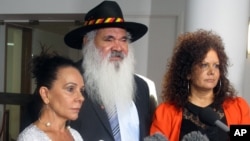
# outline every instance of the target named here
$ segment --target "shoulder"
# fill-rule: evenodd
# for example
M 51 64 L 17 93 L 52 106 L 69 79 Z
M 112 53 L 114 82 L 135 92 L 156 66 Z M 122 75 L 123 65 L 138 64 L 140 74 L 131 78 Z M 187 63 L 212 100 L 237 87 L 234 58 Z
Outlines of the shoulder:
M 137 74 L 135 74 L 136 79 L 140 79 L 149 84 L 155 85 L 154 84 L 154 82 L 148 78 L 144 76 Z
M 175 112 L 179 111 L 181 110 L 179 110 L 172 104 L 165 102 L 163 102 L 159 104 L 157 108 L 157 110 L 162 111 L 177 111 Z
M 140 77 L 136 75 L 134 75 L 135 85 L 137 95 L 139 92 L 139 96 L 145 96 L 149 97 L 149 88 L 145 80 L 144 80 Z
M 139 75 L 135 74 L 134 73 L 134 78 L 136 83 L 139 84 L 147 85 L 146 81 L 141 77 Z
M 68 127 L 70 132 L 72 135 L 75 141 L 83 141 L 83 140 L 79 132 L 76 130 L 70 127 Z
M 224 110 L 229 113 L 248 113 L 250 112 L 250 108 L 249 105 L 245 99 L 241 97 L 236 97 L 234 98 L 225 100 L 223 104 Z
M 241 106 L 249 108 L 249 105 L 245 99 L 241 97 L 236 97 L 234 98 L 225 100 L 224 105 L 226 107 L 231 107 L 229 106 L 238 107 L 243 107 Z
M 33 124 L 31 124 L 25 128 L 19 135 L 19 137 L 27 136 L 32 135 L 30 133 L 36 132 L 35 127 L 35 125 Z
M 42 131 L 41 131 L 33 124 L 31 124 L 25 128 L 18 136 L 17 141 L 31 141 L 39 139 L 38 138 L 38 136 L 40 141 L 40 139 L 44 139 L 44 134 L 43 136 Z
M 144 76 L 137 74 L 135 74 L 135 77 L 139 77 L 137 79 L 141 80 L 139 81 L 144 81 L 146 83 L 145 86 L 146 84 L 149 90 L 150 97 L 156 102 L 156 105 L 158 105 L 158 99 L 155 85 L 154 81 L 153 81 L 150 79 Z
M 164 102 L 160 104 L 159 104 L 157 108 L 156 109 L 155 114 L 159 119 L 159 117 L 164 119 L 167 118 L 181 117 L 182 115 L 182 110 L 177 109 L 174 105 L 169 103 Z
M 160 131 L 161 132 L 165 135 L 169 137 L 173 132 L 176 132 L 176 137 L 178 133 L 181 126 L 182 114 L 182 110 L 179 110 L 173 105 L 165 102 L 160 104 L 159 105 L 156 110 L 153 119 L 153 123 L 152 121 L 150 132 L 153 133 Z M 173 136 L 175 136 L 175 135 L 171 135 Z
M 225 100 L 224 104 L 223 102 L 224 111 L 226 115 L 228 123 L 231 124 L 250 124 L 250 109 L 249 105 L 245 99 L 241 97 L 236 97 L 236 98 Z

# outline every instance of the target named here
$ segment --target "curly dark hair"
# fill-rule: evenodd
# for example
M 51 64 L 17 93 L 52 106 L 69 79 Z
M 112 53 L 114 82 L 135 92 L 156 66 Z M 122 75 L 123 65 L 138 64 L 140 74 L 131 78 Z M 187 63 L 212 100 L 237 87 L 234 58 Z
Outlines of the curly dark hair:
M 227 77 L 228 58 L 225 52 L 224 48 L 224 44 L 221 37 L 212 31 L 202 30 L 204 29 L 200 29 L 194 32 L 187 32 L 179 36 L 176 43 L 173 51 L 173 55 L 171 60 L 167 66 L 167 71 L 164 77 L 163 82 L 162 97 L 164 102 L 169 102 L 173 104 L 177 109 L 183 108 L 188 101 L 188 97 L 190 94 L 188 88 L 189 83 L 187 77 L 191 72 L 192 68 L 196 65 L 202 62 L 206 55 L 209 50 L 213 49 L 218 55 L 219 60 L 220 64 L 219 65 L 220 77 L 218 83 L 214 89 L 214 95 L 215 93 L 214 102 L 215 106 L 220 106 L 226 98 L 233 98 L 236 94 L 235 90 L 231 84 Z

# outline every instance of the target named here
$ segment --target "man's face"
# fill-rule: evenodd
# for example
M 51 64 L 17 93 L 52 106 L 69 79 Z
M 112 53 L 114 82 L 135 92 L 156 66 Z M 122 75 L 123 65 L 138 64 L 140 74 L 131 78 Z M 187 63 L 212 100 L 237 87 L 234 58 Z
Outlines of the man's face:
M 121 28 L 104 28 L 98 30 L 94 39 L 94 42 L 97 48 L 101 52 L 102 56 L 102 58 L 109 58 L 107 59 L 111 62 L 118 62 L 122 61 L 125 56 L 127 56 L 128 52 L 128 38 L 126 30 L 125 30 Z
M 121 107 L 125 112 L 130 104 L 134 97 L 134 91 L 135 87 L 134 82 L 134 63 L 135 63 L 133 46 L 131 45 L 129 40 L 130 36 L 124 29 L 118 28 L 106 28 L 104 29 L 100 29 L 89 32 L 83 39 L 84 43 L 83 54 L 83 58 L 82 67 L 84 68 L 84 72 L 85 88 L 91 99 L 105 106 L 105 109 L 113 108 L 113 104 L 119 103 L 119 106 L 116 107 Z

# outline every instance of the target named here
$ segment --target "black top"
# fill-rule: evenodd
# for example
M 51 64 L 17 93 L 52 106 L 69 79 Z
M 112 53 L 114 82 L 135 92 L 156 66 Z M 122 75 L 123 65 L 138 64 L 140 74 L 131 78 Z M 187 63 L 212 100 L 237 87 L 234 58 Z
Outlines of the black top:
M 229 136 L 228 133 L 227 133 L 215 125 L 210 125 L 201 121 L 198 116 L 201 109 L 202 110 L 204 108 L 200 107 L 199 107 L 191 103 L 188 103 L 186 107 L 183 111 L 183 115 L 181 127 L 180 139 L 181 139 L 187 134 L 193 131 L 199 131 L 203 134 L 204 134 L 208 137 L 209 141 L 227 141 L 229 140 Z M 227 123 L 225 115 L 222 107 L 216 108 L 215 108 L 213 104 L 212 104 L 208 106 L 211 107 L 219 116 L 220 121 L 227 125 Z

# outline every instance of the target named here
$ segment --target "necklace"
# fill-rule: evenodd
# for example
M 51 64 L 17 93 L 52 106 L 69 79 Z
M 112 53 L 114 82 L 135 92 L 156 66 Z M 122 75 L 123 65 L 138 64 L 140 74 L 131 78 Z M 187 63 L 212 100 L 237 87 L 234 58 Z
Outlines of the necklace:
M 40 118 L 38 118 L 39 122 L 45 125 L 46 127 L 50 127 L 51 125 L 51 123 L 49 122 L 45 122 L 47 123 L 42 122 Z

